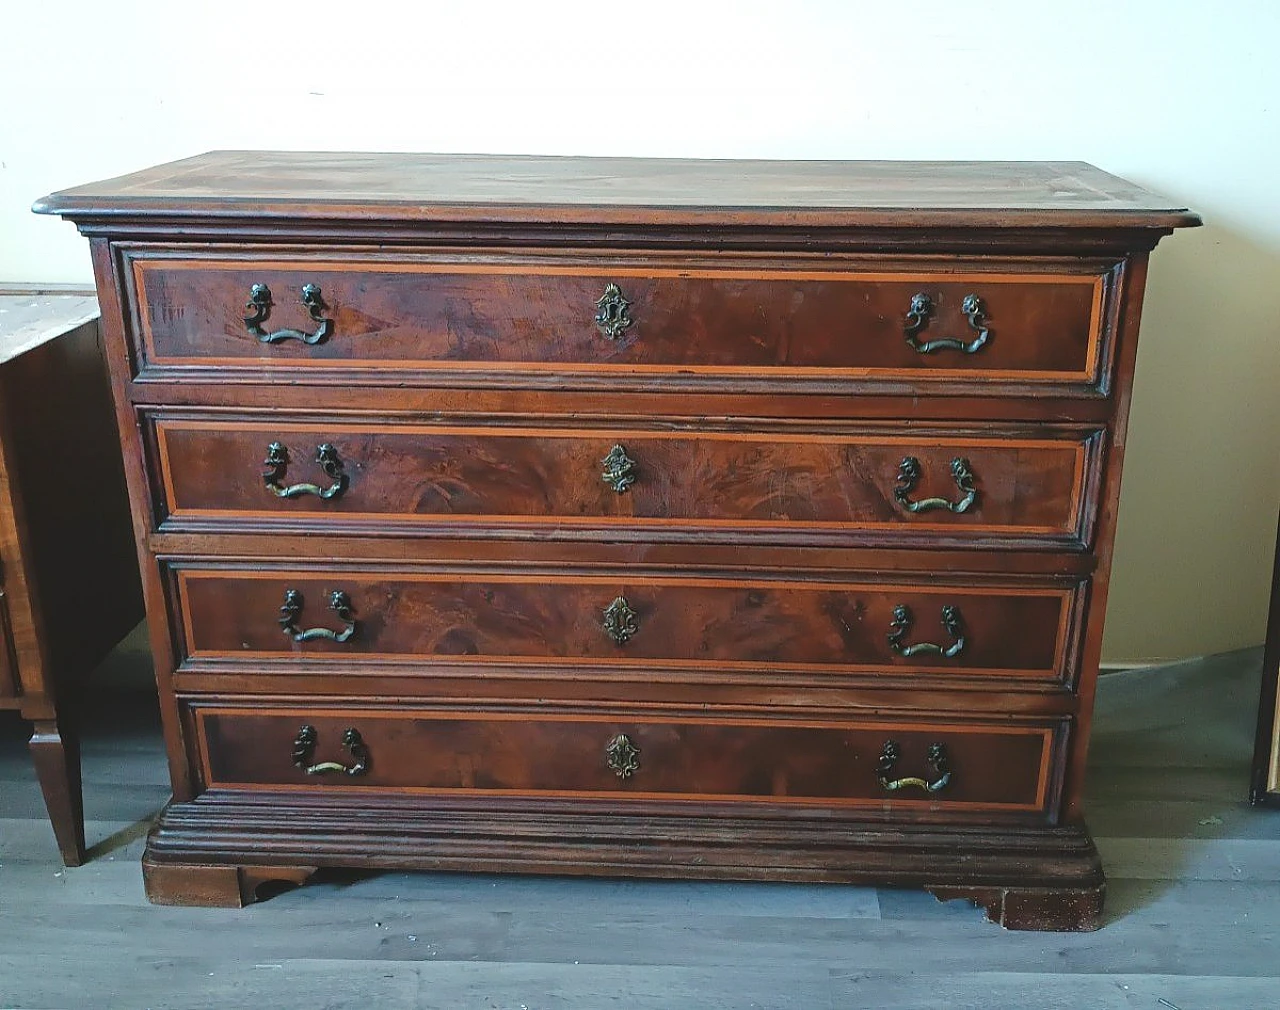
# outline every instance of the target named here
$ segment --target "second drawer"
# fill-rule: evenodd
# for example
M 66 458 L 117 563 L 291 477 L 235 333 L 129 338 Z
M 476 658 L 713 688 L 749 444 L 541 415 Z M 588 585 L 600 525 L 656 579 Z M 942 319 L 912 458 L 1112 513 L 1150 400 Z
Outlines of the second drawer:
M 292 657 L 320 664 L 400 661 L 419 665 L 505 662 L 548 667 L 586 666 L 829 672 L 870 670 L 919 671 L 945 675 L 993 674 L 1044 682 L 1070 678 L 1085 583 L 1002 586 L 947 585 L 936 577 L 907 576 L 889 583 L 605 575 L 335 572 L 179 567 L 174 571 L 189 658 L 200 660 L 266 660 Z
M 1102 439 L 1098 430 L 1069 426 L 1011 427 L 984 434 L 902 425 L 801 432 L 448 426 L 440 424 L 271 421 L 159 416 L 153 433 L 165 494 L 161 515 L 166 529 L 278 529 L 282 526 L 416 535 L 497 532 L 504 536 L 744 540 L 862 545 L 873 543 L 1086 547 L 1091 539 L 1093 479 Z

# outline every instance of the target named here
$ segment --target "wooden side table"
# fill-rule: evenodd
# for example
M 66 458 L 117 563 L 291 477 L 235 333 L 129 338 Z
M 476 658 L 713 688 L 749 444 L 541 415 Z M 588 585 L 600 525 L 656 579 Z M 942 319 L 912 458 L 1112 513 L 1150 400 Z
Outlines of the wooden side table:
M 1274 574 L 1269 606 L 1268 630 L 1264 653 L 1262 686 L 1251 790 L 1253 804 L 1280 807 L 1280 537 L 1278 537 Z
M 143 617 L 140 584 L 108 377 L 99 342 L 96 299 L 91 295 L 0 289 L 0 709 L 15 709 L 35 726 L 29 745 L 59 847 L 66 865 L 80 865 L 85 851 L 78 736 L 74 710 L 83 676 Z

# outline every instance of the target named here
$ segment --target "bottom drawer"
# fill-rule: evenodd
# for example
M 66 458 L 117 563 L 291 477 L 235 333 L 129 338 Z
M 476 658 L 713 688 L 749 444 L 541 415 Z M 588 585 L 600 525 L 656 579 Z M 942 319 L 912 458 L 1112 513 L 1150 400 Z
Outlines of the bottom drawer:
M 621 716 L 498 712 L 460 712 L 388 708 L 240 707 L 194 704 L 190 712 L 207 788 L 350 788 L 458 795 L 580 796 L 669 800 L 745 800 L 772 803 L 881 808 L 900 805 L 999 811 L 1048 811 L 1066 731 L 1064 720 L 1001 722 L 775 720 L 693 717 L 654 720 Z

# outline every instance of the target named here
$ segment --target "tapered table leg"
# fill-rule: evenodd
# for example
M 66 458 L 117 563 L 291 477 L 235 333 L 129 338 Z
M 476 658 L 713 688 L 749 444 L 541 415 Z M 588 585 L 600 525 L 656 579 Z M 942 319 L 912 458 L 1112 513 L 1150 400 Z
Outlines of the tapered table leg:
M 84 862 L 85 846 L 79 738 L 74 732 L 69 732 L 56 721 L 37 721 L 29 745 L 57 842 L 66 866 L 79 866 Z

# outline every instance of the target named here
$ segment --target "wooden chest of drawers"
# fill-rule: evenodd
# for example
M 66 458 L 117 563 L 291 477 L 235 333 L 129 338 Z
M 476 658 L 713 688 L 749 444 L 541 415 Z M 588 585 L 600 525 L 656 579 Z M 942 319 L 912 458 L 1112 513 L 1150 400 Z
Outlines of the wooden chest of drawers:
M 1146 260 L 1158 239 L 1196 216 L 1086 165 L 701 162 L 423 156 L 217 153 L 55 195 L 36 208 L 71 218 L 91 240 L 112 363 L 164 711 L 175 798 L 150 835 L 144 867 L 152 901 L 240 904 L 266 879 L 301 880 L 320 865 L 900 883 L 973 899 L 1007 927 L 1088 928 L 1097 924 L 1105 885 L 1080 802 Z

